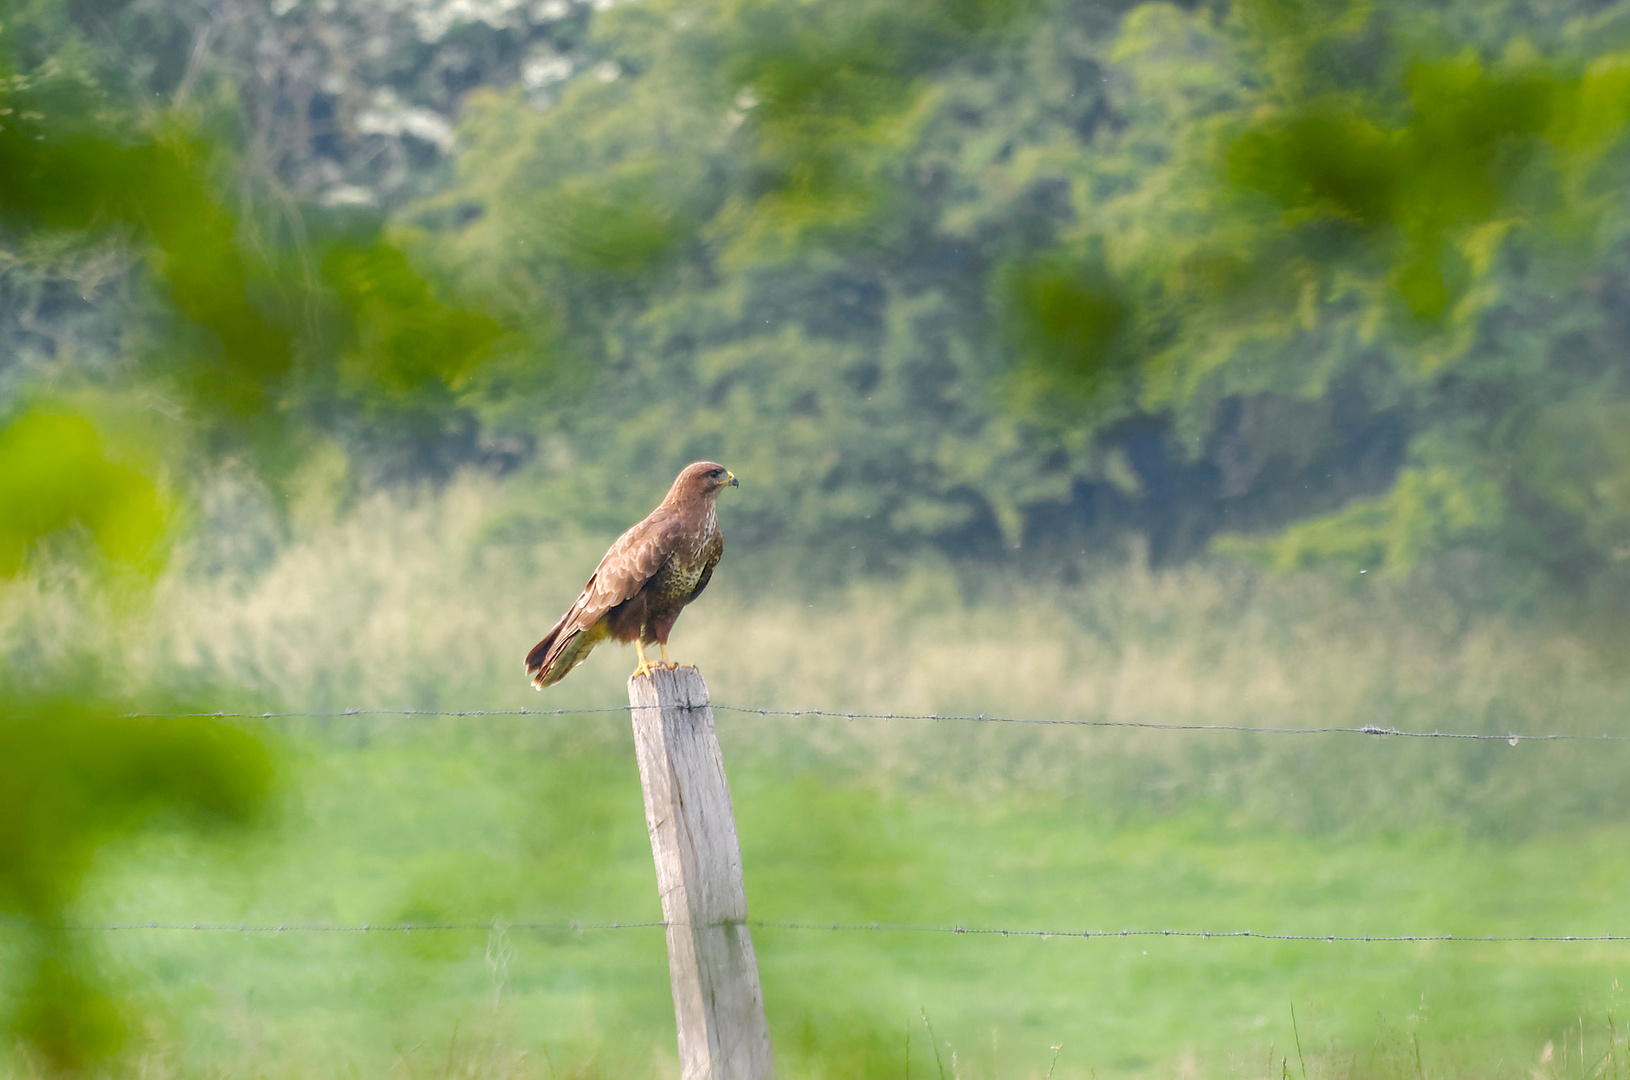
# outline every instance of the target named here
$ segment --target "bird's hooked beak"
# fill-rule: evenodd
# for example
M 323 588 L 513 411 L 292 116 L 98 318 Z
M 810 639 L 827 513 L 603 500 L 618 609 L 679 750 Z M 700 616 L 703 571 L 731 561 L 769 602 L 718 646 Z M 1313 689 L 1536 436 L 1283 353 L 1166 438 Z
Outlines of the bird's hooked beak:
M 725 485 L 728 486 L 739 487 L 739 481 L 735 475 L 727 470 L 726 472 L 727 478 Z

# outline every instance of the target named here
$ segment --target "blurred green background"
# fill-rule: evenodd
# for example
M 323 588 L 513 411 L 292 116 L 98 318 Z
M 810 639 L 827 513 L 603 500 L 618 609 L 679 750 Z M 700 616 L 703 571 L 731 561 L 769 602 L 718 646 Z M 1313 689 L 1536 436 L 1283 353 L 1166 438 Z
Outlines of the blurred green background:
M 345 709 L 492 710 L 617 707 L 631 659 L 608 647 L 542 698 L 525 686 L 519 660 L 571 599 L 611 538 L 649 509 L 688 460 L 720 459 L 743 480 L 722 502 L 727 561 L 674 640 L 724 705 L 1128 722 L 1630 736 L 1630 201 L 1630 3 L 1280 0 L 1180 4 L 1010 0 L 6 0 L 0 22 L 0 1070 L 29 1076 L 670 1076 L 678 1066 L 660 929 L 525 930 L 522 924 L 660 917 L 625 716 L 343 716 Z M 1630 933 L 1630 754 L 1619 741 L 1480 742 L 719 714 L 755 918 L 799 922 L 1360 935 Z M 761 927 L 755 936 L 779 1067 L 786 1077 L 1606 1077 L 1629 1071 L 1622 943 L 1355 943 L 1002 937 Z M 146 921 L 239 925 L 457 922 L 490 928 L 405 934 L 96 929 Z

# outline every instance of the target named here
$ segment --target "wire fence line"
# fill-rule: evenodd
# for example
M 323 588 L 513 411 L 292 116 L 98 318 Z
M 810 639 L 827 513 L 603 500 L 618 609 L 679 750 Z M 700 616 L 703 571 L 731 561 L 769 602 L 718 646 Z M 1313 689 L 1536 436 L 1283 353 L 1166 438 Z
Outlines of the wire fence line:
M 983 926 L 747 919 L 740 924 L 759 929 L 820 932 L 938 934 L 1049 940 L 1164 938 L 1358 944 L 1413 943 L 1569 943 L 1630 941 L 1630 933 L 1473 935 L 1444 933 L 1383 934 L 1262 932 L 1249 929 L 1219 930 L 1170 929 L 1066 930 Z M 971 714 L 845 711 L 815 708 L 779 709 L 712 703 L 714 711 L 766 717 L 814 717 L 849 720 L 956 722 L 1189 732 L 1225 732 L 1276 735 L 1342 735 L 1500 742 L 1630 741 L 1630 736 L 1612 734 L 1433 731 L 1408 730 L 1371 724 L 1360 726 L 1294 726 L 1170 723 L 1092 719 L 1050 719 Z M 175 931 L 273 935 L 288 933 L 343 934 L 454 932 L 506 932 L 567 933 L 666 928 L 666 921 L 603 921 L 493 922 L 422 922 L 331 924 L 303 922 L 142 922 L 59 925 L 52 929 L 71 932 Z M 123 714 L 132 719 L 333 719 L 357 717 L 551 717 L 628 714 L 635 706 L 621 705 L 550 709 L 424 709 L 355 707 L 338 710 L 147 712 Z
M 956 935 L 1048 941 L 1168 938 L 1211 941 L 1254 940 L 1289 943 L 1369 944 L 1464 943 L 1503 944 L 1630 943 L 1630 933 L 1568 934 L 1470 934 L 1436 933 L 1368 934 L 1349 932 L 1302 933 L 1235 929 L 1048 929 L 990 926 L 748 919 L 735 923 L 757 929 L 802 932 Z M 1081 719 L 1051 719 L 940 713 L 870 713 L 815 709 L 776 709 L 713 704 L 713 710 L 766 717 L 816 717 L 852 720 L 963 722 L 1201 732 L 1211 731 L 1287 735 L 1351 735 L 1479 741 L 1503 740 L 1513 747 L 1524 741 L 1626 741 L 1626 736 L 1608 734 L 1409 731 L 1375 725 L 1303 727 L 1256 725 L 1211 725 Z M 168 922 L 162 921 L 60 924 L 49 928 L 59 932 L 195 932 L 265 936 L 288 934 L 348 935 L 464 932 L 494 934 L 511 932 L 579 935 L 592 932 L 667 929 L 663 920 L 574 921 L 507 921 L 497 919 L 485 922 L 316 923 L 312 922 Z M 351 708 L 334 711 L 229 711 L 125 714 L 132 718 L 159 719 L 204 718 L 258 720 L 286 718 L 326 719 L 371 716 L 474 718 L 510 716 L 533 717 L 627 714 L 632 704 L 600 707 L 549 709 L 419 709 Z M 47 929 L 38 922 L 9 921 L 0 924 L 18 928 Z
M 1418 739 L 1437 739 L 1504 742 L 1514 747 L 1521 742 L 1591 741 L 1630 742 L 1630 735 L 1603 733 L 1501 733 L 1409 730 L 1372 724 L 1357 726 L 1289 726 L 1171 723 L 1090 719 L 1025 718 L 977 714 L 913 713 L 897 712 L 868 713 L 811 708 L 777 709 L 712 703 L 712 710 L 769 717 L 816 717 L 855 720 L 961 722 L 1185 732 L 1227 732 L 1281 735 L 1314 735 L 1341 734 Z M 330 711 L 272 711 L 142 712 L 122 714 L 130 719 L 274 719 L 297 718 L 326 719 L 368 716 L 435 717 L 473 718 L 509 716 L 555 717 L 573 715 L 628 713 L 633 705 L 553 709 L 418 709 L 352 708 Z
M 1155 937 L 1216 940 L 1235 939 L 1360 944 L 1446 942 L 1475 943 L 1570 943 L 1630 941 L 1630 934 L 1563 935 L 1557 934 L 1471 935 L 1435 933 L 1385 935 L 1346 933 L 1288 933 L 1239 930 L 1145 929 L 1097 930 L 1059 930 L 951 925 L 796 921 L 768 919 L 727 920 L 713 925 L 745 925 L 751 928 L 837 932 L 923 933 L 1049 939 L 1123 939 Z M 63 924 L 51 929 L 74 932 L 110 932 L 146 930 L 257 934 L 310 933 L 407 933 L 455 931 L 573 933 L 613 930 L 667 928 L 664 920 L 592 922 L 573 920 L 549 922 L 510 922 L 495 920 L 483 922 L 319 924 L 309 923 L 229 923 L 141 922 L 98 924 Z M 13 927 L 30 925 L 12 922 Z

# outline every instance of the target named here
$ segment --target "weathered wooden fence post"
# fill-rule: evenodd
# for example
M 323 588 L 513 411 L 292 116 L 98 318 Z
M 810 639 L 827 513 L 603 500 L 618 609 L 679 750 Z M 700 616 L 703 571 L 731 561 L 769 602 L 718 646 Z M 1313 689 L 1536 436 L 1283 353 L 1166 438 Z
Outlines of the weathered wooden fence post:
M 666 930 L 682 1080 L 772 1080 L 774 1065 L 754 951 L 749 932 L 741 856 L 728 788 L 705 683 L 696 668 L 682 667 L 630 678 L 628 686 L 637 757 Z

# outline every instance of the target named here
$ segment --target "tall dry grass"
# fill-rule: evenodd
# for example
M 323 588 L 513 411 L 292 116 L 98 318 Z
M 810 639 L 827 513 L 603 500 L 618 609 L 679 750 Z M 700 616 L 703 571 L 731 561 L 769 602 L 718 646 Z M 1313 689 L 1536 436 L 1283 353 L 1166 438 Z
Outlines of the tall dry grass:
M 1630 684 L 1582 639 L 1546 625 L 1467 615 L 1442 598 L 1398 583 L 1366 582 L 1360 589 L 1318 577 L 1275 578 L 1248 567 L 1217 563 L 1154 571 L 1136 559 L 1102 567 L 1073 586 L 925 561 L 898 578 L 858 580 L 824 593 L 805 587 L 796 555 L 755 552 L 738 575 L 728 553 L 711 589 L 677 624 L 674 655 L 705 670 L 716 702 L 753 708 L 967 714 L 1124 723 L 1622 733 Z M 633 651 L 607 644 L 561 684 L 540 695 L 527 686 L 520 659 L 575 595 L 610 539 L 543 516 L 518 535 L 508 491 L 493 480 L 469 476 L 437 492 L 382 493 L 278 537 L 242 490 L 182 549 L 143 606 L 98 595 L 70 570 L 46 570 L 8 585 L 0 603 L 0 648 L 45 666 L 86 654 L 127 686 L 200 686 L 220 700 L 284 708 L 573 708 L 621 705 Z M 1156 731 L 720 715 L 728 748 L 874 772 L 882 782 L 1048 787 L 1079 791 L 1118 812 L 1164 811 L 1201 798 L 1268 819 L 1321 829 L 1435 819 L 1531 828 L 1630 810 L 1600 755 L 1574 746 L 1496 743 L 1452 748 L 1397 740 L 1355 759 L 1349 736 L 1172 735 Z M 1561 776 L 1566 795 L 1543 794 Z

